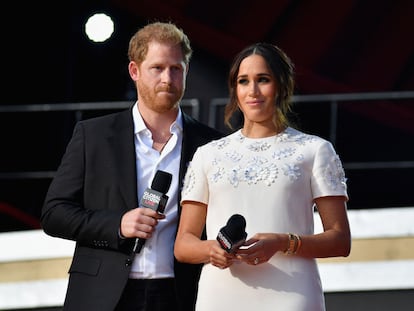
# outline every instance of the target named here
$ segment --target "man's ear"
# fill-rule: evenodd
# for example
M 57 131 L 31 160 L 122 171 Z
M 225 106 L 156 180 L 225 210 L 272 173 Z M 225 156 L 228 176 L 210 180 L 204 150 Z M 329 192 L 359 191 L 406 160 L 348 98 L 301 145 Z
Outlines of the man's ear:
M 128 67 L 129 74 L 131 78 L 133 81 L 137 81 L 139 78 L 139 67 L 137 63 L 133 61 L 130 61 Z

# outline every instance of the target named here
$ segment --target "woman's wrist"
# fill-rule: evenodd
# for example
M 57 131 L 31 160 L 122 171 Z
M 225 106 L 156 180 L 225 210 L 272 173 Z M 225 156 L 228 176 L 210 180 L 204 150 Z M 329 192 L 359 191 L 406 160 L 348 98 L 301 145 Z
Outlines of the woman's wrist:
M 284 252 L 284 254 L 289 255 L 293 255 L 297 253 L 300 248 L 302 243 L 301 239 L 299 235 L 294 233 L 287 233 L 288 237 L 288 243 L 286 248 Z

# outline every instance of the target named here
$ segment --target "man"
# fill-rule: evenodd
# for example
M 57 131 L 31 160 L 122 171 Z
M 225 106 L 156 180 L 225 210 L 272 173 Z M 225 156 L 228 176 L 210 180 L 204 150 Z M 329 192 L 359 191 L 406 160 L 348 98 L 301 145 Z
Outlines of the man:
M 200 266 L 178 263 L 173 256 L 173 248 L 180 212 L 180 191 L 187 166 L 198 146 L 222 136 L 219 132 L 195 120 L 180 110 L 179 104 L 184 94 L 189 62 L 192 52 L 187 36 L 173 24 L 156 22 L 143 27 L 131 38 L 128 51 L 130 75 L 137 88 L 137 101 L 129 110 L 79 122 L 75 127 L 73 135 L 46 196 L 41 218 L 43 230 L 49 235 L 77 241 L 72 263 L 69 271 L 70 276 L 63 310 L 100 310 L 194 310 L 195 299 Z M 145 189 L 150 187 L 156 170 L 162 170 L 172 174 L 172 182 L 168 192 L 169 199 L 163 214 L 146 207 L 137 208 Z M 132 251 L 137 238 L 146 242 L 139 252 Z

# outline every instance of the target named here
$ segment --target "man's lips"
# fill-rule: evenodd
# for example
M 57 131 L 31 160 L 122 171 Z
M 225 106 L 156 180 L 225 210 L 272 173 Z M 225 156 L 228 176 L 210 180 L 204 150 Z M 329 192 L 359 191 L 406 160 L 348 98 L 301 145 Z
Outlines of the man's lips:
M 158 92 L 172 92 L 172 93 L 176 91 L 175 87 L 171 85 L 163 85 L 165 86 L 160 86 L 155 90 Z

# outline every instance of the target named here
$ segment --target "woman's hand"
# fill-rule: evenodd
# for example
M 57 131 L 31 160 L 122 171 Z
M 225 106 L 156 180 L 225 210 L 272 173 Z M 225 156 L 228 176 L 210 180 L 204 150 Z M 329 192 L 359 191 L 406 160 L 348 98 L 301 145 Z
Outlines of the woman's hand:
M 258 233 L 244 243 L 244 246 L 240 247 L 236 253 L 236 258 L 250 265 L 256 265 L 261 264 L 266 262 L 278 251 L 282 251 L 286 250 L 287 238 L 286 234 L 266 233 Z
M 222 248 L 216 240 L 211 240 L 210 243 L 209 258 L 209 262 L 213 265 L 221 269 L 224 269 L 230 267 L 236 259 L 236 255 L 229 253 Z

